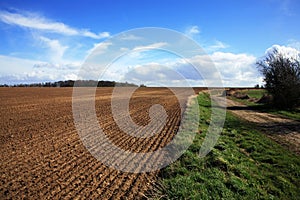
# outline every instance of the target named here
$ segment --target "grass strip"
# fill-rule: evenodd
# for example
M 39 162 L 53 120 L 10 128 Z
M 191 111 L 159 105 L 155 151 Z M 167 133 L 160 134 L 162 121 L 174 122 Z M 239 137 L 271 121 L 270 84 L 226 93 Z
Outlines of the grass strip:
M 217 143 L 209 154 L 204 158 L 200 159 L 198 155 L 202 143 L 206 135 L 206 131 L 209 125 L 210 113 L 210 99 L 207 93 L 201 93 L 198 98 L 200 113 L 200 134 L 197 134 L 193 143 L 185 153 L 175 162 L 160 172 L 160 186 L 156 193 L 155 198 L 164 199 L 299 199 L 300 195 L 300 158 L 296 155 L 284 149 L 275 142 L 271 140 L 248 123 L 239 119 L 228 112 L 224 128 L 222 133 Z

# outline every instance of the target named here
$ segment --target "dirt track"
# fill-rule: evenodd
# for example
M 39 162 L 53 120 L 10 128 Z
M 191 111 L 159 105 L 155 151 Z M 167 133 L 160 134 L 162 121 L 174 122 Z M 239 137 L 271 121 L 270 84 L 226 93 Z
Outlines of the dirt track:
M 145 192 L 155 180 L 157 172 L 142 174 L 123 173 L 105 166 L 94 158 L 83 145 L 75 129 L 72 113 L 72 88 L 0 88 L 1 115 L 0 126 L 0 146 L 1 150 L 0 161 L 0 199 L 58 199 L 62 198 L 67 199 L 75 198 L 86 199 L 135 199 L 142 198 Z M 124 149 L 137 152 L 152 151 L 162 147 L 169 142 L 177 131 L 180 121 L 179 101 L 168 89 L 158 89 L 144 88 L 135 92 L 130 101 L 131 116 L 135 122 L 141 125 L 147 124 L 150 119 L 147 112 L 151 105 L 156 104 L 164 105 L 168 115 L 167 124 L 160 133 L 150 138 L 142 139 L 136 139 L 121 132 L 112 120 L 112 116 L 110 112 L 111 88 L 99 88 L 97 92 L 96 105 L 96 112 L 103 130 L 108 130 L 106 134 L 115 144 Z
M 233 100 L 227 99 L 227 109 L 229 110 L 237 116 L 248 121 L 252 123 L 256 126 L 262 129 L 267 135 L 267 136 L 271 138 L 283 146 L 291 151 L 295 152 L 296 154 L 300 155 L 300 122 L 293 120 L 281 117 L 277 115 L 270 114 L 257 111 L 251 110 L 246 106 Z

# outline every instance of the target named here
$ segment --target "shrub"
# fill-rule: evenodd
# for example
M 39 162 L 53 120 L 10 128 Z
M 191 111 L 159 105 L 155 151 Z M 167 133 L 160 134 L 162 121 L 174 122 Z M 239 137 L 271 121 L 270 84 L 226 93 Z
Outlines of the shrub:
M 273 97 L 273 102 L 275 107 L 282 108 L 292 108 L 300 105 L 300 66 L 299 61 L 295 58 L 289 58 L 282 55 L 277 50 L 273 50 L 273 52 L 269 54 L 262 60 L 257 62 L 258 67 L 261 73 L 263 74 L 265 83 L 265 87 L 268 91 Z

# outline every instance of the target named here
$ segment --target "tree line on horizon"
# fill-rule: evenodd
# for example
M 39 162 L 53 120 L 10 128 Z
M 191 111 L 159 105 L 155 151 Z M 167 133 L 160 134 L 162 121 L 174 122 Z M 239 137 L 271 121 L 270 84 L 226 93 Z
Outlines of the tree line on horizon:
M 37 83 L 31 83 L 25 84 L 23 83 L 19 84 L 15 84 L 11 85 L 5 84 L 0 85 L 0 87 L 75 87 L 96 87 L 94 86 L 101 87 L 140 87 L 137 85 L 132 83 L 124 82 L 126 83 L 120 82 L 110 81 L 106 81 L 100 80 L 102 81 L 90 80 L 75 80 L 77 81 L 71 80 L 68 80 L 64 81 L 49 82 Z M 142 87 L 146 87 L 143 84 L 139 86 Z M 76 85 L 75 83 L 76 81 Z

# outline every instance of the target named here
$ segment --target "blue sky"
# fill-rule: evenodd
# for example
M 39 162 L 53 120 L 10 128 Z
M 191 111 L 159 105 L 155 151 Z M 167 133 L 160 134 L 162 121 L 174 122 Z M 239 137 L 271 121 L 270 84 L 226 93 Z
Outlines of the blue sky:
M 300 35 L 299 18 L 300 2 L 296 0 L 279 0 L 235 1 L 231 0 L 225 1 L 221 0 L 203 1 L 192 0 L 182 1 L 166 0 L 162 1 L 154 0 L 147 0 L 143 1 L 129 0 L 96 1 L 92 0 L 80 1 L 32 1 L 1 0 L 0 8 L 0 84 L 9 83 L 35 82 L 52 81 L 77 78 L 79 68 L 98 43 L 103 42 L 121 32 L 136 28 L 147 27 L 161 27 L 175 30 L 187 35 L 197 42 L 206 52 L 214 62 L 221 75 L 225 86 L 252 86 L 257 83 L 261 83 L 261 77 L 254 64 L 256 60 L 263 56 L 268 49 L 278 48 L 284 51 L 294 51 L 299 52 L 300 46 Z M 165 54 L 156 57 L 154 51 L 139 55 L 149 57 L 149 63 L 142 63 L 147 68 L 153 64 L 157 65 Z M 135 62 L 129 62 L 133 71 L 135 65 L 141 67 L 140 61 L 145 59 L 135 57 Z M 187 58 L 193 62 L 197 62 L 198 58 Z M 111 79 L 119 75 L 115 74 L 107 79 Z M 173 56 L 166 57 L 174 60 Z M 120 77 L 125 74 L 119 74 Z

